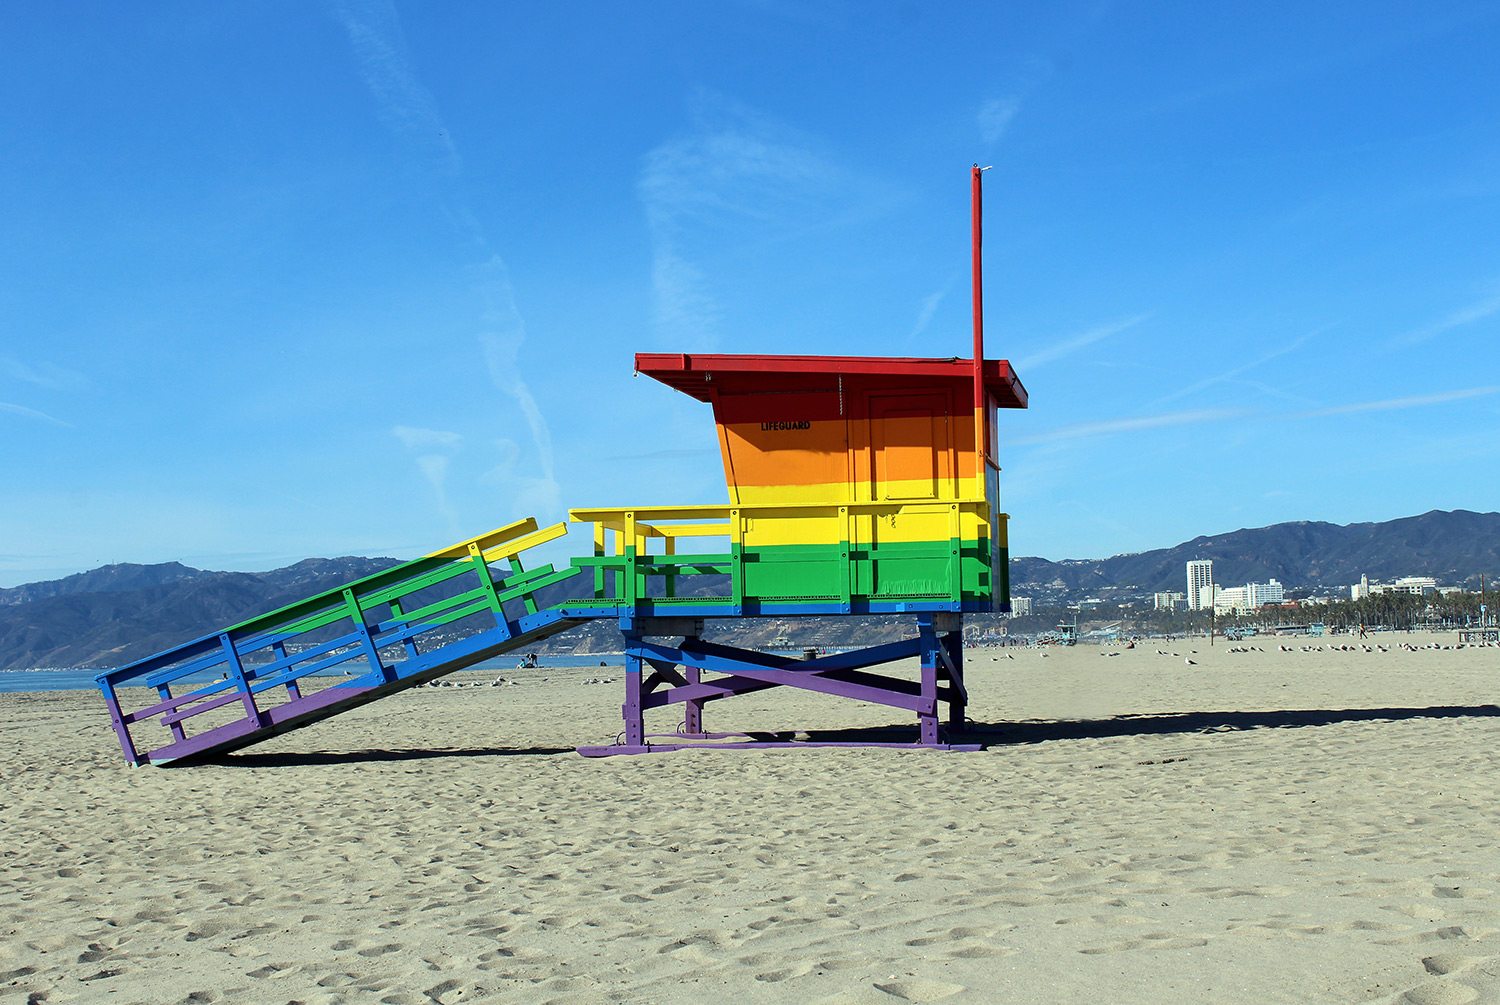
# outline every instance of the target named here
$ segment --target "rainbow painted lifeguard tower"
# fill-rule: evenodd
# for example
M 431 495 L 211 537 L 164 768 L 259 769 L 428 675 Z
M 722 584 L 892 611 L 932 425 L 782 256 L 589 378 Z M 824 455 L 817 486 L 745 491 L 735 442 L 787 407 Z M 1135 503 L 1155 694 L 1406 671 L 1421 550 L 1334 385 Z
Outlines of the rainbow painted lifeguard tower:
M 515 650 L 589 620 L 613 619 L 621 632 L 625 657 L 623 728 L 613 745 L 578 748 L 586 756 L 712 747 L 869 745 L 976 750 L 959 736 L 967 703 L 961 640 L 963 614 L 1009 610 L 1006 516 L 1000 509 L 995 425 L 999 409 L 1027 407 L 1027 394 L 1006 360 L 984 360 L 978 274 L 978 168 L 975 172 L 975 355 L 970 358 L 637 354 L 636 370 L 712 406 L 726 480 L 728 504 L 571 510 L 570 521 L 589 526 L 593 552 L 562 569 L 523 566 L 522 553 L 566 534 L 566 523 L 542 529 L 529 519 L 97 676 L 127 761 L 133 764 L 184 762 L 229 752 Z M 784 686 L 905 710 L 916 717 L 916 738 L 890 744 L 848 739 L 811 744 L 782 735 L 708 731 L 703 718 L 707 703 Z M 847 616 L 900 613 L 914 618 L 915 638 L 806 660 L 705 641 L 704 626 L 725 618 Z M 681 704 L 675 732 L 647 733 L 647 712 Z M 918 679 L 873 673 L 871 667 L 919 656 Z M 299 681 L 332 671 L 349 674 L 331 686 L 304 694 Z M 146 748 L 138 730 L 152 724 L 166 731 L 161 746 Z M 135 682 L 153 689 L 132 711 L 121 704 Z M 569 597 L 544 606 L 537 597 L 544 587 Z

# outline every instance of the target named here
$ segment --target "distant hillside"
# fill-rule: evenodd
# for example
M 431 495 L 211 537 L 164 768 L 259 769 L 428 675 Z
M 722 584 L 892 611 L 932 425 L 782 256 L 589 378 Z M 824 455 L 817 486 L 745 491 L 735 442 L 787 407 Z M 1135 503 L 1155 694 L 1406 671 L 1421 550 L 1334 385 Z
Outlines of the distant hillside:
M 333 559 L 308 559 L 291 566 L 263 573 L 208 572 L 173 563 L 154 565 L 115 565 L 49 582 L 31 584 L 0 591 L 0 669 L 118 665 L 378 571 L 397 563 L 395 559 L 346 557 Z
M 1184 563 L 1191 559 L 1214 559 L 1216 580 L 1226 587 L 1274 577 L 1290 588 L 1343 588 L 1365 574 L 1374 579 L 1427 574 L 1446 584 L 1477 585 L 1478 574 L 1500 574 L 1500 513 L 1435 512 L 1387 522 L 1346 525 L 1299 522 L 1196 538 L 1172 548 L 1095 560 L 1051 561 L 1037 557 L 1012 560 L 1012 592 L 1054 602 L 1102 594 L 1118 598 L 1184 588 Z M 260 573 L 211 572 L 174 563 L 109 566 L 57 580 L 0 590 L 0 669 L 118 665 L 392 566 L 394 558 L 309 559 L 286 568 Z M 808 644 L 835 645 L 902 637 L 910 627 L 908 618 L 883 617 L 791 624 L 768 619 L 718 625 L 714 637 L 764 645 L 785 632 Z M 547 642 L 542 651 L 600 652 L 618 649 L 619 638 L 611 623 L 586 625 Z M 543 592 L 542 601 L 551 605 L 577 593 L 578 585 L 570 581 Z M 691 579 L 694 593 L 723 587 L 723 577 Z
M 1437 511 L 1386 522 L 1343 525 L 1319 522 L 1293 522 L 1197 538 L 1174 547 L 1092 560 L 1051 561 L 1040 558 L 1019 558 L 1012 561 L 1012 589 L 1016 596 L 1041 591 L 1059 581 L 1068 597 L 1108 592 L 1132 594 L 1185 590 L 1185 562 L 1196 559 L 1213 559 L 1216 582 L 1228 586 L 1275 578 L 1289 587 L 1338 588 L 1358 581 L 1362 573 L 1374 580 L 1410 575 L 1434 576 L 1440 583 L 1477 585 L 1478 575 L 1500 572 L 1500 513 Z

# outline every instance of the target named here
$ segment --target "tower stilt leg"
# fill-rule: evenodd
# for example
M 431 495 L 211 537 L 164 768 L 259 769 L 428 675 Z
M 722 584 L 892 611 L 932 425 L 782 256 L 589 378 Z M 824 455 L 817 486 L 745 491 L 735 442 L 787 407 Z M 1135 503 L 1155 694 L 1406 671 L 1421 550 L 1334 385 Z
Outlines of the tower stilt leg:
M 951 692 L 948 708 L 948 722 L 950 729 L 957 730 L 962 729 L 966 720 L 967 697 L 964 676 L 962 631 L 947 632 L 943 640 L 945 652 L 949 661 L 949 676 L 951 683 Z
M 685 735 L 694 736 L 701 736 L 703 732 L 703 699 L 689 699 L 684 701 L 684 722 L 683 731 Z M 686 679 L 689 685 L 700 685 L 702 678 L 702 672 L 700 668 L 686 665 L 684 669 Z
M 638 640 L 627 638 L 627 644 L 625 660 L 625 700 L 622 710 L 624 722 L 624 741 L 627 746 L 641 746 L 645 740 L 642 694 L 642 659 L 633 647 Z
M 939 640 L 931 616 L 919 616 L 917 620 L 920 645 L 921 672 L 920 691 L 922 703 L 918 710 L 919 742 L 925 745 L 936 745 L 939 741 L 937 683 L 941 657 Z

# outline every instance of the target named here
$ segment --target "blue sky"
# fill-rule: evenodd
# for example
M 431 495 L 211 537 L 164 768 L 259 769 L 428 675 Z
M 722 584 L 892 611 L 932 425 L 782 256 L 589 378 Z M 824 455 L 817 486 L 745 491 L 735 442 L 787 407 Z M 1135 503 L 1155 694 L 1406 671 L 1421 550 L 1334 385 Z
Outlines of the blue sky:
M 948 5 L 826 3 L 408 5 L 349 3 L 10 5 L 0 15 L 0 472 L 0 586 L 63 575 L 109 562 L 178 560 L 205 568 L 265 569 L 316 554 L 415 555 L 527 514 L 558 520 L 568 506 L 718 502 L 724 494 L 707 408 L 630 372 L 634 351 L 968 354 L 968 165 L 986 163 L 987 346 L 1016 364 L 1034 407 L 1004 415 L 1001 450 L 1015 554 L 1082 558 L 1166 546 L 1196 535 L 1291 520 L 1377 521 L 1439 508 L 1495 509 L 1500 467 L 1500 9 L 1491 4 L 1158 5 L 1091 3 Z

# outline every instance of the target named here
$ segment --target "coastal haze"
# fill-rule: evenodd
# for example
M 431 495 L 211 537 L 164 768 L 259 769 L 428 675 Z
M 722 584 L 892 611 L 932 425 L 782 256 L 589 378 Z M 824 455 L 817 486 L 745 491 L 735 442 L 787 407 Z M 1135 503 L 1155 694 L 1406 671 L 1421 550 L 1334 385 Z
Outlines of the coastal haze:
M 1098 596 L 1137 612 L 1149 610 L 1155 592 L 1182 592 L 1185 562 L 1209 559 L 1223 584 L 1274 579 L 1302 594 L 1349 599 L 1349 587 L 1365 576 L 1371 580 L 1416 575 L 1431 577 L 1444 586 L 1478 590 L 1481 578 L 1500 572 L 1500 513 L 1434 512 L 1384 523 L 1343 526 L 1302 522 L 1199 537 L 1170 548 L 1093 560 L 1014 559 L 1011 564 L 1012 592 L 1036 606 L 1063 609 Z M 155 652 L 395 564 L 394 558 L 310 559 L 266 573 L 210 572 L 173 563 L 105 567 L 62 579 L 0 590 L 0 671 L 45 668 L 102 668 L 122 665 Z M 765 620 L 726 625 L 714 635 L 722 641 L 845 647 L 905 637 L 907 619 L 886 617 L 861 619 Z M 537 646 L 545 654 L 598 654 L 618 651 L 619 636 L 611 624 L 582 625 Z M 565 582 L 541 595 L 544 602 L 559 603 L 578 588 Z M 706 593 L 727 589 L 726 577 L 705 576 L 693 588 Z M 970 622 L 994 629 L 994 620 L 975 616 Z

